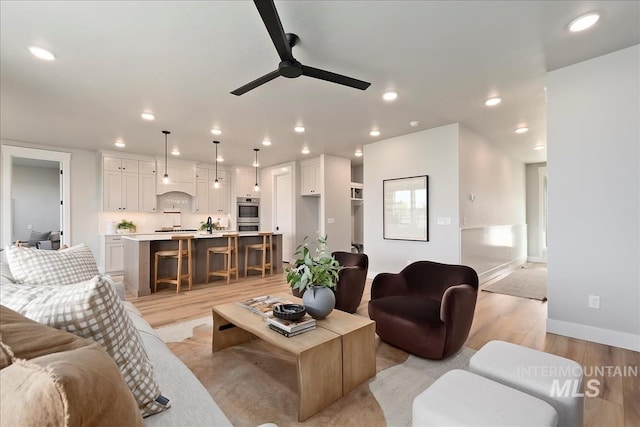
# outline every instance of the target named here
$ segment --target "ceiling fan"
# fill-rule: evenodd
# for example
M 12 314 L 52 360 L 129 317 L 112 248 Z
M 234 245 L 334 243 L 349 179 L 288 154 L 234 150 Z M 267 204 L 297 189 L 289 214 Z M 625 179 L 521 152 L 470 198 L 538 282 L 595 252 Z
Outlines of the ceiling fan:
M 299 40 L 298 35 L 291 33 L 285 33 L 273 0 L 253 0 L 258 10 L 281 60 L 277 69 L 257 79 L 234 90 L 231 93 L 238 96 L 256 88 L 274 79 L 279 76 L 290 78 L 295 78 L 302 75 L 327 81 L 363 90 L 367 89 L 371 83 L 320 69 L 303 65 L 294 58 L 292 54 L 292 47 L 296 45 Z

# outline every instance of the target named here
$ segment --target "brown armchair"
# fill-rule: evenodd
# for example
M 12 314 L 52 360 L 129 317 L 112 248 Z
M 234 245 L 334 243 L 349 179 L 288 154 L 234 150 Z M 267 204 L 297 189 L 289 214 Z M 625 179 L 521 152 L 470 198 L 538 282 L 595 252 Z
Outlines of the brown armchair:
M 368 307 L 370 318 L 376 322 L 376 331 L 382 340 L 415 355 L 431 359 L 444 359 L 458 351 L 464 344 L 468 336 L 473 319 L 478 289 L 478 275 L 472 268 L 460 265 L 450 265 L 427 261 L 418 261 L 407 266 L 399 274 L 385 273 L 378 274 L 373 280 L 371 290 L 371 299 Z
M 365 286 L 368 269 L 368 256 L 365 254 L 356 254 L 348 252 L 337 251 L 332 253 L 342 268 L 340 269 L 338 281 L 335 288 L 333 288 L 336 299 L 335 309 L 351 313 L 355 313 L 361 301 Z M 292 290 L 293 295 L 301 298 L 304 293 L 297 290 Z

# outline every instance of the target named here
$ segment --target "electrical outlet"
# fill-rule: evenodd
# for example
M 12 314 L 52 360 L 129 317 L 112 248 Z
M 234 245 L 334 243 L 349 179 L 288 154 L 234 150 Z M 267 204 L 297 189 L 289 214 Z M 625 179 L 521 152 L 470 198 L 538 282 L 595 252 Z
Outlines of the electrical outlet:
M 600 296 L 590 295 L 589 296 L 588 303 L 588 307 L 591 308 L 599 309 L 600 307 Z
M 27 224 L 27 229 L 30 230 L 34 229 L 33 228 L 33 225 L 29 224 L 28 226 Z

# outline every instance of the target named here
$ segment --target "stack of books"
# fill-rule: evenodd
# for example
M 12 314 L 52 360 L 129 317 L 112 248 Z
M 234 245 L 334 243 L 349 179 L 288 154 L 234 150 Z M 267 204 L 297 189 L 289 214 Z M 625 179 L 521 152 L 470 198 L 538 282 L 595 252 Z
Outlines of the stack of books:
M 261 296 L 238 302 L 239 305 L 247 309 L 264 317 L 268 317 L 273 315 L 273 307 L 280 304 L 291 304 L 290 301 L 279 297 Z
M 301 319 L 296 321 L 286 320 L 274 317 L 266 317 L 267 326 L 271 329 L 287 337 L 295 336 L 307 332 L 316 328 L 316 321 L 308 315 L 306 315 Z

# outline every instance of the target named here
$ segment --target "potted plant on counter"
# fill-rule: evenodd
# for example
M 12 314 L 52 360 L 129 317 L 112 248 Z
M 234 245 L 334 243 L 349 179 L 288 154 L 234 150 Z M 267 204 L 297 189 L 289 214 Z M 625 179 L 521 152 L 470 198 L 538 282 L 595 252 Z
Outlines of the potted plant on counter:
M 136 227 L 134 223 L 131 221 L 124 219 L 122 219 L 120 223 L 117 224 L 117 233 L 121 234 L 126 233 L 133 233 L 136 231 Z
M 335 308 L 335 296 L 331 288 L 335 287 L 337 281 L 340 268 L 338 261 L 331 255 L 327 248 L 326 237 L 318 236 L 317 241 L 316 257 L 312 256 L 309 248 L 308 237 L 304 238 L 303 243 L 297 247 L 295 254 L 297 258 L 292 267 L 287 268 L 287 281 L 293 290 L 303 294 L 303 302 L 309 314 L 316 319 L 324 318 Z

